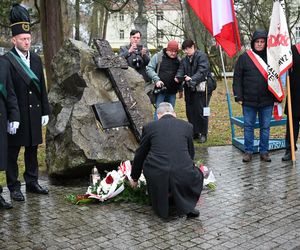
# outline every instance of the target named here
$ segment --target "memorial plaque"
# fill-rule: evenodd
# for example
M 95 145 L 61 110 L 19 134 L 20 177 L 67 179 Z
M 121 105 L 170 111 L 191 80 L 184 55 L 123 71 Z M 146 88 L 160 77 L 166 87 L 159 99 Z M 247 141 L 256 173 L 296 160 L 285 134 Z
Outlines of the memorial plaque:
M 91 106 L 94 112 L 96 118 L 100 123 L 103 129 L 107 129 L 120 127 L 129 126 L 130 124 L 127 118 L 127 116 L 124 109 L 122 104 L 119 100 L 115 102 L 99 103 L 97 103 Z

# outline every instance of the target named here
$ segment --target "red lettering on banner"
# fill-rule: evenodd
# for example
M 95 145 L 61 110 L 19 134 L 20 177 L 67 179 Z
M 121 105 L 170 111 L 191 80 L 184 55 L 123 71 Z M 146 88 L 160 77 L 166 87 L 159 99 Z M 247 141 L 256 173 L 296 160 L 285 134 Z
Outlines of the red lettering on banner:
M 267 44 L 268 48 L 280 46 L 280 45 L 285 46 L 289 46 L 289 39 L 290 39 L 288 35 L 289 34 L 277 34 L 276 36 L 274 35 L 269 35 Z
M 272 34 L 268 36 L 267 47 L 270 48 L 280 46 L 289 46 L 289 35 L 286 31 L 284 34 L 281 34 L 281 26 L 279 23 L 277 26 L 277 35 L 272 35 Z

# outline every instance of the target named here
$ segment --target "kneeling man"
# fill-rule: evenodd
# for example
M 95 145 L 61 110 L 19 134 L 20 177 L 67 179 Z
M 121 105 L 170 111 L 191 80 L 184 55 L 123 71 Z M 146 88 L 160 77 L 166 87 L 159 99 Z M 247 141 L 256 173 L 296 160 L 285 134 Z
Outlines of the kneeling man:
M 203 175 L 199 168 L 195 167 L 193 161 L 194 156 L 193 133 L 193 128 L 191 124 L 182 120 L 176 119 L 176 115 L 171 104 L 163 101 L 158 107 L 157 111 L 158 121 L 154 121 L 149 123 L 143 127 L 142 138 L 141 143 L 135 154 L 131 176 L 132 177 L 131 186 L 135 188 L 142 171 L 146 179 L 149 193 L 154 211 L 162 218 L 167 218 L 169 214 L 169 197 L 172 196 L 175 204 L 178 215 L 187 215 L 187 217 L 195 217 L 199 216 L 199 211 L 195 209 L 196 204 L 200 196 L 203 185 Z

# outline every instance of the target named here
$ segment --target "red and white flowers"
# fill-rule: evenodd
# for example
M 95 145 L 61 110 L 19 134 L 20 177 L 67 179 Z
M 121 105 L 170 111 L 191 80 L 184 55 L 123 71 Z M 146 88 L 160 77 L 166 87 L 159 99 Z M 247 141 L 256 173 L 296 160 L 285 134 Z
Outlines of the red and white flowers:
M 132 167 L 130 161 L 128 160 L 126 161 L 121 163 L 117 171 L 115 170 L 111 171 L 106 174 L 106 177 L 94 185 L 88 187 L 86 194 L 88 198 L 92 198 L 97 199 L 103 202 L 104 201 L 112 198 L 121 193 L 124 189 L 124 183 L 125 179 L 131 180 L 131 175 L 130 177 Z M 146 183 L 146 181 L 143 175 L 140 178 L 139 182 L 143 182 Z

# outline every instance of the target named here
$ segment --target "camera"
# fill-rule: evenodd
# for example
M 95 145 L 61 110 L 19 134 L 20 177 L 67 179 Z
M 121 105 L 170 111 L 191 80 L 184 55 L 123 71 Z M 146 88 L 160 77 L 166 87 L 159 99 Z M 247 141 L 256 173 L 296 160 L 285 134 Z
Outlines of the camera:
M 157 95 L 163 91 L 165 91 L 167 88 L 164 86 L 163 86 L 159 88 L 155 88 L 153 91 L 154 94 Z
M 192 92 L 196 91 L 196 82 L 191 80 L 189 81 L 185 81 L 184 85 L 185 85 L 188 89 L 189 87 Z
M 143 67 L 143 60 L 141 50 L 142 52 L 143 46 L 144 45 L 136 45 L 136 47 L 132 55 L 133 59 L 132 57 L 132 65 L 135 69 L 139 69 Z
M 140 53 L 143 48 L 143 45 L 137 45 L 136 52 L 139 53 Z
M 141 67 L 142 61 L 139 57 L 134 58 L 132 59 L 132 63 L 134 67 L 134 68 L 139 69 Z

